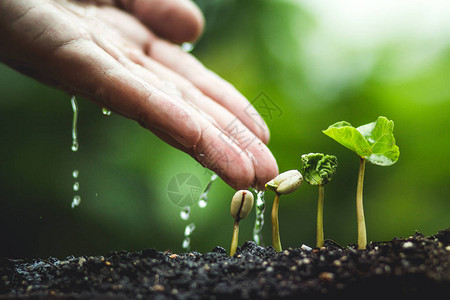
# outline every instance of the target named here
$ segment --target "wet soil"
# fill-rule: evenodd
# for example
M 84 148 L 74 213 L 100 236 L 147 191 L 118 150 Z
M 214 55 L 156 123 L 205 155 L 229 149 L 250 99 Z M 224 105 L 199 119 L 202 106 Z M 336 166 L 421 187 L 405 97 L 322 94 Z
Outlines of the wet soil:
M 200 299 L 297 299 L 303 296 L 318 298 L 336 296 L 357 297 L 395 297 L 424 296 L 429 297 L 450 294 L 450 228 L 431 236 L 424 236 L 418 233 L 406 238 L 395 238 L 390 241 L 370 243 L 366 250 L 357 250 L 355 245 L 342 246 L 328 240 L 322 248 L 314 249 L 304 246 L 294 249 L 290 248 L 278 253 L 271 247 L 261 247 L 252 242 L 247 242 L 240 247 L 234 257 L 230 258 L 222 247 L 217 247 L 207 253 L 192 252 L 179 254 L 148 249 L 137 252 L 118 251 L 101 256 L 68 257 L 62 261 L 55 258 L 39 259 L 12 259 L 4 258 L 0 260 L 0 299 Z

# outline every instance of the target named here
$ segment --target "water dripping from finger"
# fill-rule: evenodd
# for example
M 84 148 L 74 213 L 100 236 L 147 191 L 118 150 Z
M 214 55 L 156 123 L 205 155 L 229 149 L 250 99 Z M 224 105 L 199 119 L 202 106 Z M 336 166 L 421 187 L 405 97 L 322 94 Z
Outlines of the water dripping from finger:
M 75 96 L 73 94 L 70 99 L 73 114 L 72 123 L 72 144 L 71 149 L 73 152 L 77 152 L 79 147 L 77 127 L 78 125 L 78 118 L 79 110 L 77 101 Z M 73 190 L 76 194 L 73 196 L 71 204 L 71 208 L 74 208 L 78 206 L 81 202 L 81 198 L 77 193 L 79 189 L 79 183 L 76 179 L 78 178 L 79 174 L 79 173 L 78 169 L 74 169 L 72 172 L 72 178 L 76 180 L 75 181 L 72 187 Z
M 207 206 L 208 202 L 208 195 L 214 182 L 217 180 L 218 176 L 217 174 L 213 173 L 211 176 L 209 181 L 206 187 L 201 195 L 198 205 L 200 208 L 204 208 Z

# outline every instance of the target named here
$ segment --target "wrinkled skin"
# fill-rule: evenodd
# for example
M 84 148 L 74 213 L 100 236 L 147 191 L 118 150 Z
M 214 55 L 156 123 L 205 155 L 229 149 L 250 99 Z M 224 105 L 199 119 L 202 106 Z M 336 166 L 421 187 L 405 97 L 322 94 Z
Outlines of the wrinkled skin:
M 226 182 L 235 189 L 244 189 L 252 186 L 262 189 L 265 183 L 279 174 L 275 159 L 266 145 L 269 139 L 269 131 L 263 120 L 250 104 L 234 87 L 206 68 L 191 55 L 181 50 L 178 44 L 185 41 L 194 41 L 200 36 L 204 23 L 202 14 L 192 2 L 185 0 L 101 0 L 94 1 L 43 0 L 0 0 L 0 60 L 11 67 L 40 81 L 60 88 L 71 94 L 82 96 L 125 117 L 135 120 L 167 143 L 187 153 L 206 167 L 214 171 Z

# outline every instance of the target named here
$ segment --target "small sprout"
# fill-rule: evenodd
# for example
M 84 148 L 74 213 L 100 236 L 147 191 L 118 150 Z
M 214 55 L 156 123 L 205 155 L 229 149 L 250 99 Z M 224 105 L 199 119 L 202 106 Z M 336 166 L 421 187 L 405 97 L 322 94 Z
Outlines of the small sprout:
M 302 174 L 296 170 L 291 170 L 280 174 L 272 180 L 266 184 L 266 188 L 275 192 L 281 195 L 289 194 L 296 190 L 301 184 L 303 180 Z
M 302 171 L 305 181 L 312 185 L 318 185 L 319 187 L 318 207 L 317 214 L 317 233 L 316 244 L 317 248 L 323 247 L 324 243 L 323 218 L 324 187 L 325 184 L 330 181 L 336 172 L 337 166 L 337 157 L 330 155 L 325 155 L 321 153 L 310 153 L 302 155 L 301 159 L 302 167 Z
M 278 211 L 279 201 L 280 195 L 285 195 L 293 192 L 298 189 L 301 184 L 303 180 L 302 174 L 297 170 L 291 170 L 280 174 L 272 180 L 265 184 L 266 189 L 271 190 L 275 192 L 275 197 L 272 209 L 272 240 L 274 249 L 279 252 L 282 250 L 279 232 Z
M 357 195 L 356 199 L 358 232 L 358 249 L 365 249 L 367 242 L 366 231 L 363 207 L 363 185 L 366 160 L 373 164 L 381 166 L 389 166 L 397 162 L 400 153 L 398 146 L 396 146 L 393 132 L 394 122 L 380 115 L 376 121 L 356 128 L 349 123 L 344 121 L 338 122 L 328 127 L 323 133 L 354 152 L 359 156 L 360 162 L 357 189 Z
M 238 242 L 239 226 L 239 221 L 247 216 L 250 212 L 252 208 L 254 200 L 253 194 L 247 190 L 240 190 L 235 193 L 232 199 L 231 204 L 231 214 L 235 219 L 232 240 L 231 245 L 230 256 L 234 256 L 236 252 Z

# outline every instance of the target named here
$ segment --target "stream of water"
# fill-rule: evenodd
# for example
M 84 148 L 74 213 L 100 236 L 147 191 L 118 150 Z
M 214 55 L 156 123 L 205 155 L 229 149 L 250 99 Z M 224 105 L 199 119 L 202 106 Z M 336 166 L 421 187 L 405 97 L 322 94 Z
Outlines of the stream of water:
M 218 176 L 216 173 L 212 174 L 210 180 L 202 194 L 201 193 L 200 199 L 198 202 L 198 206 L 201 208 L 203 208 L 207 206 L 208 202 L 208 194 L 214 181 L 217 180 Z
M 75 152 L 77 151 L 79 146 L 78 141 L 77 129 L 78 111 L 78 106 L 77 101 L 75 96 L 72 96 L 71 99 L 71 104 L 73 112 L 72 131 L 72 144 L 71 149 L 74 153 Z
M 256 244 L 259 245 L 263 245 L 262 228 L 263 230 L 264 222 L 265 202 L 264 195 L 264 191 L 259 191 L 255 190 L 256 196 L 256 201 L 255 210 L 256 216 L 255 223 L 253 231 L 253 238 Z
M 78 139 L 77 128 L 78 117 L 79 111 L 77 101 L 75 96 L 71 96 L 71 104 L 73 113 L 72 128 L 72 143 L 71 150 L 74 152 L 78 151 L 79 145 Z M 72 172 L 72 176 L 75 181 L 72 188 L 75 193 L 75 194 L 72 199 L 71 208 L 74 208 L 79 205 L 81 201 L 81 197 L 77 194 L 78 191 L 80 186 L 78 180 L 79 172 L 76 168 Z

